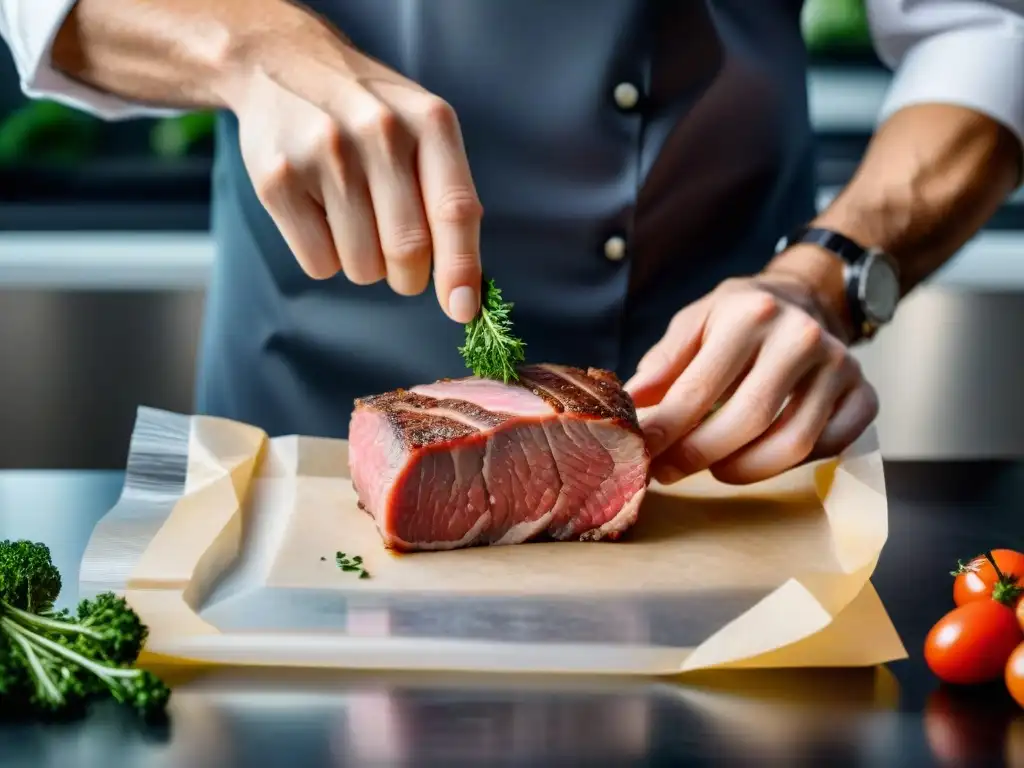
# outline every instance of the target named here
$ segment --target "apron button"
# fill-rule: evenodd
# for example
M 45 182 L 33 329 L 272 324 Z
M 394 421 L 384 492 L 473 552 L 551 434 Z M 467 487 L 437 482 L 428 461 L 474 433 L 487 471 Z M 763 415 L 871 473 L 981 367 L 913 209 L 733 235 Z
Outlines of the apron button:
M 614 100 L 618 107 L 624 110 L 632 110 L 637 106 L 640 100 L 640 91 L 634 84 L 627 82 L 622 82 L 615 86 L 613 93 Z
M 604 243 L 604 253 L 606 258 L 610 261 L 617 262 L 622 260 L 626 254 L 626 241 L 621 236 L 612 236 Z

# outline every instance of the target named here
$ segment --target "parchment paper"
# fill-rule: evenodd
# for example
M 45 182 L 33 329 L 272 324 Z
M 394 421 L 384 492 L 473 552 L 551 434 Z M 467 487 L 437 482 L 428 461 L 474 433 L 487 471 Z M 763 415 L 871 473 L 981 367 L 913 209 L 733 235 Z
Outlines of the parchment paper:
M 654 484 L 628 537 L 621 542 L 558 542 L 399 555 L 384 550 L 371 518 L 358 508 L 347 470 L 347 442 L 300 437 L 269 438 L 257 428 L 226 420 L 139 409 L 122 499 L 97 526 L 82 563 L 82 594 L 111 589 L 125 595 L 151 629 L 146 652 L 163 662 L 410 669 L 659 674 L 725 667 L 869 666 L 905 657 L 905 650 L 869 580 L 887 536 L 887 508 L 881 459 L 872 429 L 838 460 L 803 466 L 771 481 L 743 488 L 721 485 L 705 472 L 668 489 Z M 337 551 L 362 557 L 370 579 L 341 571 L 333 560 Z

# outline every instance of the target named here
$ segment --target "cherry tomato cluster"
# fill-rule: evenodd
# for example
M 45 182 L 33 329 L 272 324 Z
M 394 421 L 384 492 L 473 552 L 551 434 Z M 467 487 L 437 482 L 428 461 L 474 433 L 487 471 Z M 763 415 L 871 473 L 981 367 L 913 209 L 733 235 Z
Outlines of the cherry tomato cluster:
M 952 574 L 955 578 L 953 592 L 956 607 L 937 622 L 928 634 L 925 644 L 925 659 L 932 672 L 946 683 L 958 685 L 981 685 L 1003 678 L 1012 697 L 1024 708 L 1024 554 L 1007 548 L 988 552 L 958 567 Z

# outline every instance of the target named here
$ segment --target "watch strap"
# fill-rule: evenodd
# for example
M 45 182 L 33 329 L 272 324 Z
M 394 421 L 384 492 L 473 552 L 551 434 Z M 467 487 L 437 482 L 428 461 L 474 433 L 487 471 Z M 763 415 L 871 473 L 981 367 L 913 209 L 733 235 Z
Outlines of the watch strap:
M 837 255 L 847 264 L 851 266 L 860 262 L 867 256 L 868 250 L 852 239 L 831 230 L 817 227 L 800 227 L 789 239 L 789 245 L 800 243 L 816 245 Z
M 872 337 L 878 329 L 875 324 L 870 322 L 865 312 L 861 287 L 861 272 L 869 251 L 852 239 L 829 229 L 805 226 L 798 229 L 786 239 L 785 248 L 800 244 L 809 244 L 817 246 L 839 257 L 846 265 L 844 272 L 844 285 L 847 310 L 850 316 L 851 328 L 853 335 L 849 343 L 854 343 Z

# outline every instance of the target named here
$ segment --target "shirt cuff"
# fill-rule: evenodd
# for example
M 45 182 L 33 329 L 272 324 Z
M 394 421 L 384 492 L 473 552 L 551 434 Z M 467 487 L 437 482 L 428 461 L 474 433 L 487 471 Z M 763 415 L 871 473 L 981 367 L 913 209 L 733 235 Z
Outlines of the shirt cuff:
M 1024 145 L 1024 32 L 1018 29 L 978 29 L 964 28 L 924 38 L 908 50 L 896 73 L 880 114 L 880 123 L 904 107 L 929 103 L 949 104 L 971 109 L 988 116 L 1007 127 Z
M 16 33 L 12 30 L 12 46 L 15 50 L 22 92 L 31 99 L 50 99 L 109 121 L 141 117 L 161 117 L 182 114 L 183 110 L 154 107 L 122 99 L 74 80 L 52 66 L 51 55 L 53 42 L 76 0 L 34 0 L 31 10 L 22 11 L 30 23 L 22 23 Z

